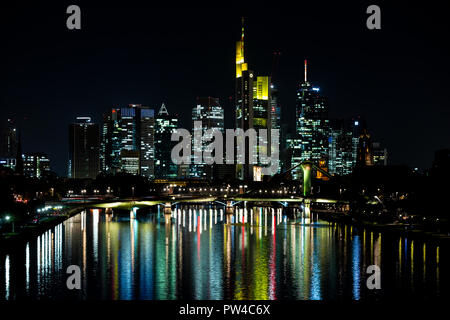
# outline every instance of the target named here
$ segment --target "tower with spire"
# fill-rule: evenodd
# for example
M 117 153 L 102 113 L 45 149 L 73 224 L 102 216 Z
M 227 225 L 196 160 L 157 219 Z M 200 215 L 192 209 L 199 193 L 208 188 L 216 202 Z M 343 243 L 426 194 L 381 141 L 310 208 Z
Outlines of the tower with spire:
M 19 175 L 23 175 L 23 171 L 24 169 L 22 153 L 21 136 L 21 131 L 19 131 L 18 138 L 17 149 L 16 160 L 15 173 Z
M 178 127 L 178 115 L 170 115 L 164 103 L 163 102 L 158 112 L 155 123 L 155 137 L 154 141 L 155 149 L 155 177 L 159 179 L 172 179 L 178 177 L 178 166 L 172 162 L 171 155 L 171 151 L 177 142 L 171 140 L 171 135 Z
M 271 148 L 271 141 L 270 132 L 272 120 L 271 105 L 271 76 L 256 76 L 252 70 L 250 70 L 246 59 L 245 43 L 244 18 L 242 18 L 241 35 L 240 39 L 236 43 L 236 62 L 235 112 L 236 117 L 235 126 L 245 131 L 249 129 L 268 129 L 268 139 L 266 147 L 270 156 Z M 239 143 L 236 152 L 238 162 L 242 162 L 245 164 L 236 164 L 236 178 L 243 180 L 253 180 L 255 167 L 263 166 L 260 162 L 259 157 L 256 164 L 249 163 L 249 143 L 245 140 L 245 152 L 241 152 Z M 244 156 L 246 159 L 239 159 Z
M 292 146 L 293 152 L 291 164 L 293 166 L 304 161 L 312 161 L 323 169 L 327 170 L 328 152 L 329 124 L 328 113 L 328 107 L 326 99 L 320 94 L 320 88 L 312 85 L 308 78 L 308 62 L 305 58 L 304 63 L 304 78 L 297 89 L 296 118 L 296 133 L 295 146 Z M 292 173 L 295 177 L 296 172 Z
M 236 128 L 239 128 L 245 131 L 253 127 L 253 82 L 254 78 L 253 71 L 249 70 L 245 57 L 244 30 L 244 19 L 242 16 L 241 23 L 241 37 L 236 43 L 236 73 L 235 102 Z M 239 179 L 251 179 L 253 174 L 253 165 L 248 164 L 249 146 L 246 140 L 245 151 L 245 159 L 235 159 L 239 161 L 243 160 L 244 164 L 236 164 L 236 177 Z M 237 157 L 241 157 L 241 151 L 237 146 Z

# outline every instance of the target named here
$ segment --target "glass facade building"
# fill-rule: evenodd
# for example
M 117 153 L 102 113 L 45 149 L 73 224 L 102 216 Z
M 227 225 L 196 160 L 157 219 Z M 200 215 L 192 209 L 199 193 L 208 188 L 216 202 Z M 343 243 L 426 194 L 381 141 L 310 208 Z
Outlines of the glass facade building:
M 131 104 L 126 107 L 118 108 L 114 108 L 108 113 L 103 116 L 101 153 L 102 171 L 109 173 L 124 172 L 132 174 L 140 174 L 149 178 L 154 178 L 154 158 L 155 154 L 154 141 L 154 129 L 155 123 L 154 110 L 148 107 L 137 104 Z
M 329 161 L 328 165 L 330 174 L 335 175 L 346 175 L 352 172 L 356 162 L 356 155 L 354 146 L 359 137 L 354 134 L 355 130 L 354 126 L 355 124 L 354 120 L 348 121 L 341 119 L 335 119 L 330 121 L 329 151 Z
M 224 111 L 217 98 L 207 97 L 202 98 L 197 98 L 197 105 L 192 110 L 192 121 L 193 137 L 199 133 L 202 137 L 202 145 L 195 145 L 194 139 L 192 143 L 192 159 L 190 167 L 190 177 L 202 179 L 212 179 L 214 176 L 214 170 L 217 166 L 217 164 L 209 165 L 205 163 L 205 159 L 198 157 L 205 151 L 211 152 L 211 142 L 214 140 L 213 135 L 213 130 L 216 130 L 223 135 L 224 131 Z M 193 124 L 197 121 L 200 121 L 202 125 L 200 129 L 196 128 Z M 197 133 L 196 130 L 200 130 L 202 132 Z
M 155 124 L 155 136 L 154 140 L 155 146 L 155 177 L 161 179 L 170 179 L 178 177 L 178 166 L 172 162 L 171 155 L 171 149 L 178 143 L 175 141 L 171 141 L 171 135 L 178 127 L 178 115 L 169 115 L 168 111 L 163 103 L 156 117 Z
M 293 149 L 292 160 L 291 165 L 292 167 L 304 161 L 311 161 L 320 166 L 327 171 L 328 164 L 329 142 L 329 130 L 328 107 L 326 99 L 320 93 L 320 88 L 313 86 L 307 79 L 307 64 L 305 59 L 305 76 L 304 81 L 300 83 L 297 91 L 296 104 L 296 137 L 293 141 L 295 145 Z M 297 176 L 301 175 L 301 167 L 294 169 L 293 175 Z
M 46 173 L 50 172 L 50 160 L 46 154 L 42 153 L 26 153 L 22 155 L 23 161 L 23 170 L 25 175 L 29 177 L 40 178 Z
M 269 157 L 271 153 L 271 138 L 272 120 L 276 115 L 276 111 L 272 112 L 273 105 L 271 98 L 272 91 L 271 88 L 271 78 L 268 76 L 256 76 L 253 71 L 249 70 L 245 57 L 244 28 L 242 20 L 242 27 L 241 38 L 236 44 L 236 81 L 235 112 L 236 118 L 235 127 L 244 131 L 251 129 L 255 129 L 257 133 L 259 129 L 268 129 L 267 140 L 263 142 L 266 150 L 260 150 Z M 245 153 L 240 148 L 239 142 L 236 148 L 236 162 L 242 162 L 245 164 L 236 164 L 236 178 L 243 180 L 254 180 L 254 166 L 259 167 L 263 165 L 258 156 L 255 164 L 249 163 L 249 147 L 248 139 L 245 139 L 244 145 Z M 254 154 L 258 155 L 260 146 L 257 142 L 253 147 Z
M 75 123 L 69 125 L 69 161 L 68 176 L 71 178 L 88 178 L 95 179 L 100 171 L 100 134 L 99 125 L 92 122 L 90 117 L 77 117 Z

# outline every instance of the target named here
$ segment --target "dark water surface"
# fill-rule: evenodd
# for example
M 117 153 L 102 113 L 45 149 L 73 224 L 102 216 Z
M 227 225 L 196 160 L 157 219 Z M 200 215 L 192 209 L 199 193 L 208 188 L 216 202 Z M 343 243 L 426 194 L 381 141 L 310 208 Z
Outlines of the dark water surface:
M 378 232 L 306 218 L 297 211 L 296 216 L 281 209 L 257 208 L 237 211 L 235 215 L 227 217 L 223 207 L 210 207 L 186 206 L 175 209 L 170 219 L 161 212 L 139 214 L 137 219 L 130 219 L 127 213 L 108 215 L 98 210 L 89 210 L 78 214 L 10 253 L 0 255 L 0 299 L 12 300 L 25 298 L 42 299 L 239 299 L 380 300 L 404 298 L 411 296 L 427 299 L 448 296 L 448 247 L 439 241 L 404 237 L 388 232 Z M 66 284 L 68 265 L 78 265 L 81 270 L 81 290 L 68 290 Z M 369 276 L 366 272 L 368 265 L 378 265 L 381 270 L 381 290 L 369 290 L 365 284 Z

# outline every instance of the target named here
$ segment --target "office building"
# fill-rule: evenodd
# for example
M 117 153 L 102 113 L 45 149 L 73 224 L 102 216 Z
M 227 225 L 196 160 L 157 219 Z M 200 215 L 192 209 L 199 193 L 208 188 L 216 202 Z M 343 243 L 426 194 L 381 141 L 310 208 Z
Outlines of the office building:
M 300 83 L 297 93 L 296 114 L 296 138 L 292 141 L 299 144 L 294 146 L 292 161 L 291 165 L 294 166 L 304 161 L 311 161 L 322 168 L 326 171 L 328 167 L 329 130 L 328 107 L 326 99 L 320 94 L 320 88 L 312 85 L 307 78 L 307 62 L 305 59 L 304 66 L 304 81 Z M 294 169 L 293 175 L 297 176 L 301 175 L 301 168 Z M 318 173 L 318 177 L 322 176 Z
M 68 174 L 70 178 L 88 178 L 95 179 L 100 171 L 100 134 L 99 125 L 92 122 L 90 117 L 77 117 L 75 122 L 69 125 L 69 163 Z
M 169 114 L 167 109 L 163 103 L 156 117 L 155 124 L 155 136 L 154 140 L 155 146 L 155 177 L 159 179 L 170 179 L 177 178 L 178 174 L 178 166 L 171 160 L 171 152 L 173 148 L 178 142 L 176 141 L 171 141 L 171 135 L 178 127 L 178 116 Z
M 351 173 L 356 163 L 356 153 L 359 136 L 354 134 L 358 131 L 355 127 L 359 125 L 359 122 L 352 119 L 347 120 L 341 119 L 334 119 L 330 121 L 329 148 L 329 161 L 328 165 L 330 174 L 335 175 L 346 175 Z
M 17 128 L 15 124 L 13 119 L 8 118 L 6 121 L 2 121 L 0 128 L 0 158 L 4 159 L 9 158 L 15 158 L 17 154 L 18 137 L 17 136 Z
M 46 154 L 42 153 L 26 153 L 22 155 L 23 161 L 23 171 L 25 176 L 36 178 L 40 178 L 50 171 L 50 160 Z
M 366 128 L 364 128 L 359 138 L 356 166 L 358 167 L 371 166 L 373 165 L 373 160 L 372 143 L 370 134 L 368 133 Z
M 379 166 L 387 166 L 388 156 L 387 149 L 383 147 L 382 147 L 381 143 L 377 142 L 373 142 L 372 145 L 373 160 L 373 164 Z
M 246 131 L 249 129 L 255 129 L 258 133 L 259 129 L 268 129 L 267 139 L 265 142 L 266 147 L 260 151 L 269 156 L 271 155 L 271 138 L 272 120 L 276 115 L 276 107 L 274 113 L 272 110 L 273 104 L 271 98 L 272 93 L 270 76 L 256 76 L 253 71 L 249 69 L 245 56 L 244 27 L 244 21 L 242 20 L 241 38 L 236 44 L 236 88 L 235 93 L 236 117 L 235 127 Z M 244 164 L 236 163 L 236 178 L 243 180 L 253 180 L 255 177 L 254 173 L 260 170 L 264 165 L 259 157 L 259 142 L 252 146 L 254 153 L 257 157 L 256 163 L 249 163 L 249 154 L 250 148 L 248 139 L 245 139 L 244 146 L 244 153 L 240 148 L 240 144 L 237 144 L 236 151 L 235 162 L 243 162 Z
M 132 174 L 139 174 L 149 178 L 154 178 L 154 158 L 155 154 L 154 143 L 154 110 L 148 107 L 137 104 L 131 104 L 126 107 L 118 108 L 114 108 L 108 113 L 103 115 L 101 156 L 102 162 L 102 171 L 109 173 L 125 172 Z
M 224 131 L 224 111 L 217 98 L 208 97 L 198 98 L 196 105 L 192 110 L 192 132 L 194 138 L 196 134 L 203 136 L 201 145 L 196 145 L 193 138 L 192 145 L 192 159 L 190 167 L 190 178 L 211 179 L 214 175 L 214 169 L 221 164 L 206 164 L 205 160 L 201 156 L 205 151 L 212 152 L 211 148 L 211 144 L 214 140 L 213 135 L 213 130 L 220 132 L 223 137 Z M 202 122 L 201 128 L 197 129 L 193 124 L 198 121 Z M 200 133 L 195 131 L 200 130 Z

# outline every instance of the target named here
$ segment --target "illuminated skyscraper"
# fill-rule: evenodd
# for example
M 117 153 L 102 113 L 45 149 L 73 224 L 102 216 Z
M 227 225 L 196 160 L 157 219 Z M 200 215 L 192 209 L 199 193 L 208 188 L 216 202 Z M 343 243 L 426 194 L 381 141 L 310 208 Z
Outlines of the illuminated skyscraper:
M 126 107 L 118 108 L 114 108 L 108 113 L 103 116 L 101 155 L 102 166 L 102 170 L 109 173 L 124 172 L 135 174 L 140 174 L 149 178 L 154 178 L 154 110 L 148 107 L 137 104 L 131 104 Z
M 270 76 L 257 76 L 256 83 L 254 81 L 253 94 L 253 127 L 258 133 L 260 129 L 267 129 L 267 138 L 260 141 L 264 143 L 260 146 L 260 142 L 258 139 L 258 146 L 254 152 L 258 152 L 257 167 L 263 166 L 259 157 L 259 153 L 270 155 L 271 153 L 271 140 L 272 118 L 273 118 L 272 111 L 272 103 L 271 96 L 272 90 L 270 89 L 271 81 Z
M 327 171 L 328 154 L 329 132 L 328 105 L 325 98 L 320 93 L 320 89 L 312 85 L 307 79 L 307 62 L 305 59 L 304 70 L 304 80 L 299 86 L 297 93 L 296 120 L 296 130 L 297 136 L 296 143 L 301 144 L 295 147 L 292 166 L 307 160 L 312 161 Z M 296 174 L 300 172 L 299 168 L 292 173 Z
M 141 108 L 140 111 L 140 174 L 146 177 L 154 178 L 154 164 L 155 150 L 154 146 L 155 124 L 154 109 L 146 108 Z
M 161 179 L 172 179 L 178 177 L 178 166 L 172 162 L 171 155 L 172 148 L 178 143 L 175 141 L 171 141 L 171 135 L 178 127 L 178 119 L 177 115 L 171 116 L 163 103 L 156 117 L 155 126 L 155 177 Z
M 26 153 L 22 155 L 23 159 L 24 175 L 31 177 L 38 178 L 42 177 L 46 173 L 50 172 L 50 161 L 47 155 L 43 153 Z
M 382 147 L 381 143 L 377 142 L 373 142 L 372 144 L 373 160 L 373 164 L 379 166 L 385 166 L 387 165 L 388 157 L 387 149 Z
M 269 76 L 256 76 L 252 71 L 248 69 L 248 65 L 245 59 L 244 28 L 244 22 L 242 18 L 242 25 L 241 38 L 236 44 L 236 127 L 245 131 L 252 128 L 258 131 L 258 129 L 268 129 L 268 138 L 266 142 L 269 157 L 271 152 L 271 141 L 270 132 L 273 115 L 271 110 L 272 106 L 271 95 L 272 91 L 270 88 L 271 81 Z M 246 138 L 245 145 L 245 153 L 242 152 L 238 143 L 236 150 L 237 152 L 236 160 L 244 161 L 244 164 L 236 164 L 236 176 L 238 179 L 251 180 L 254 178 L 254 164 L 249 163 L 249 144 Z M 253 152 L 258 156 L 258 145 L 253 145 Z M 258 157 L 256 165 L 261 166 L 260 160 Z M 245 159 L 240 159 L 242 155 L 245 155 Z M 261 151 L 266 152 L 266 150 Z
M 248 70 L 248 65 L 245 59 L 244 30 L 244 20 L 242 17 L 242 24 L 241 39 L 236 44 L 236 128 L 239 128 L 245 131 L 253 127 L 253 96 L 254 92 L 253 87 L 253 80 L 254 76 L 253 71 Z M 240 150 L 239 144 L 236 149 L 237 153 L 236 161 L 237 159 L 245 164 L 236 164 L 236 177 L 239 179 L 252 179 L 253 175 L 253 165 L 248 163 L 249 153 L 249 145 L 247 140 L 245 143 L 245 154 Z M 244 159 L 240 159 L 242 153 L 244 155 Z
M 68 174 L 70 178 L 88 178 L 95 179 L 100 170 L 100 133 L 98 124 L 91 122 L 91 117 L 77 117 L 75 123 L 69 125 L 69 167 Z
M 115 173 L 120 171 L 120 163 L 121 141 L 120 111 L 121 110 L 117 108 L 113 108 L 111 111 L 103 115 L 101 146 L 101 171 L 108 173 Z
M 214 175 L 214 169 L 217 165 L 206 164 L 204 159 L 200 159 L 199 155 L 205 151 L 209 151 L 208 147 L 214 139 L 213 138 L 213 134 L 211 130 L 216 130 L 224 134 L 224 111 L 219 102 L 219 99 L 210 97 L 205 98 L 197 98 L 197 105 L 192 110 L 192 118 L 193 138 L 195 135 L 197 130 L 194 126 L 194 121 L 201 121 L 202 125 L 201 132 L 198 133 L 202 135 L 202 145 L 196 146 L 193 140 L 192 144 L 193 156 L 192 163 L 190 167 L 190 176 L 194 178 L 207 179 L 212 179 Z
M 271 84 L 270 89 L 271 95 L 270 93 L 271 99 L 271 104 L 270 102 L 271 110 L 271 123 L 272 129 L 281 129 L 282 124 L 281 123 L 281 107 L 279 103 L 278 102 L 278 90 L 276 89 L 274 84 Z
M 330 120 L 329 152 L 329 161 L 328 165 L 330 174 L 345 175 L 350 174 L 353 170 L 356 160 L 356 154 L 354 154 L 354 144 L 355 138 L 354 131 L 354 120 L 348 121 L 342 119 Z M 355 139 L 358 139 L 357 135 Z
M 373 164 L 373 159 L 372 146 L 371 137 L 369 133 L 368 134 L 367 129 L 364 128 L 362 133 L 359 138 L 359 141 L 357 157 L 356 166 L 360 167 L 367 166 L 372 166 Z

